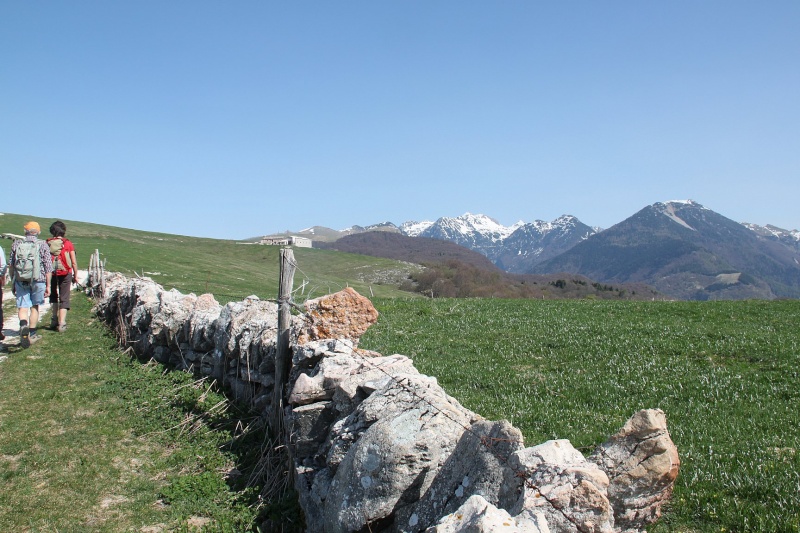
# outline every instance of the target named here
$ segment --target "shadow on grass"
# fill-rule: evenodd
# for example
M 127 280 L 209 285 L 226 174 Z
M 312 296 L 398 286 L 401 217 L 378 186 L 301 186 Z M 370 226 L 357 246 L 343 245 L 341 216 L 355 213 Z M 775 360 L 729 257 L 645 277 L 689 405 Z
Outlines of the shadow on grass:
M 224 480 L 233 496 L 232 502 L 254 510 L 255 517 L 251 531 L 292 533 L 305 531 L 303 514 L 292 486 L 292 477 L 288 450 L 280 441 L 271 436 L 265 417 L 254 412 L 240 402 L 233 401 L 222 386 L 199 373 L 179 369 L 139 355 L 130 348 L 122 353 L 128 358 L 127 363 L 157 370 L 170 385 L 169 396 L 161 398 L 170 408 L 181 413 L 181 419 L 177 424 L 163 425 L 163 431 L 176 432 L 183 438 L 192 439 L 195 434 L 211 432 L 217 436 L 217 448 L 230 457 L 234 465 L 225 471 Z M 201 490 L 202 482 L 188 485 L 187 490 Z M 171 489 L 164 490 L 168 495 Z

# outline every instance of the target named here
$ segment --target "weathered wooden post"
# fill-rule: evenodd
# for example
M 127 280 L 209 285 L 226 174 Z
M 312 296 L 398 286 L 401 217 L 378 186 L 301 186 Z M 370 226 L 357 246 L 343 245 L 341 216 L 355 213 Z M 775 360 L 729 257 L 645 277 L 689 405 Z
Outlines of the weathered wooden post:
M 96 286 L 100 283 L 99 274 L 99 250 L 95 249 L 94 253 L 90 256 L 89 279 L 89 285 L 91 293 L 93 297 L 97 297 L 98 288 L 97 290 Z
M 101 298 L 105 298 L 106 293 L 105 286 L 105 261 L 104 261 L 100 263 L 100 276 Z M 98 262 L 99 260 L 99 250 L 98 252 Z
M 291 366 L 290 335 L 291 313 L 291 306 L 290 302 L 293 284 L 293 279 L 296 266 L 291 248 L 282 248 L 280 252 L 280 281 L 278 297 L 278 330 L 275 365 L 275 379 L 270 424 L 274 437 L 278 436 L 282 428 L 284 401 L 284 390 L 288 379 Z
M 87 287 L 91 292 L 91 289 L 93 285 L 93 278 L 94 258 L 94 254 L 90 255 L 88 270 L 87 283 Z

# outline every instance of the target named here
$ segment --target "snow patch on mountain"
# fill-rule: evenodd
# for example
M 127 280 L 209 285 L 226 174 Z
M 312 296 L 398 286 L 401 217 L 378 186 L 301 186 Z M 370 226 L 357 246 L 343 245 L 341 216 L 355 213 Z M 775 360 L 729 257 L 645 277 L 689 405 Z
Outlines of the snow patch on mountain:
M 685 200 L 671 200 L 663 203 L 666 205 L 670 205 L 671 204 L 675 206 L 679 206 L 686 207 L 684 206 L 694 207 L 699 209 L 710 210 L 696 201 L 689 199 Z
M 435 223 L 432 221 L 424 221 L 420 222 L 414 221 L 407 221 L 400 225 L 399 228 L 400 232 L 404 235 L 412 237 L 417 237 Z
M 779 242 L 789 247 L 797 252 L 800 252 L 800 231 L 796 230 L 788 230 L 772 225 L 761 226 L 761 225 L 746 222 L 741 224 L 752 231 L 760 237 Z
M 505 226 L 488 216 L 479 214 L 468 213 L 457 217 L 443 217 L 431 224 L 422 231 L 416 234 L 416 236 L 426 237 L 452 241 L 482 253 L 488 256 L 487 249 L 502 245 L 503 241 L 511 235 L 520 226 L 516 224 L 510 227 Z M 409 226 L 413 230 L 418 230 L 416 226 Z M 403 230 L 405 225 L 401 225 L 401 233 Z M 404 233 L 413 237 L 410 233 Z
M 513 233 L 517 226 L 508 227 L 485 215 L 478 214 L 476 215 L 468 212 L 461 216 L 454 218 L 444 218 L 439 220 L 445 223 L 451 228 L 465 235 L 474 232 L 485 236 L 495 242 L 501 241 Z

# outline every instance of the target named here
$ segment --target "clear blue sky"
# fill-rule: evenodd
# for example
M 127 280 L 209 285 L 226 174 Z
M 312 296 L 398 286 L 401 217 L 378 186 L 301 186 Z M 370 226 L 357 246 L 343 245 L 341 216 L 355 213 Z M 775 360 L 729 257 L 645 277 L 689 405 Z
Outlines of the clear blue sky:
M 796 1 L 549 1 L 301 1 L 0 1 L 0 212 L 22 213 L 179 234 L 236 239 L 317 225 L 333 228 L 483 213 L 504 224 L 573 214 L 589 225 L 609 227 L 656 201 L 692 199 L 734 220 L 800 228 L 800 3 Z

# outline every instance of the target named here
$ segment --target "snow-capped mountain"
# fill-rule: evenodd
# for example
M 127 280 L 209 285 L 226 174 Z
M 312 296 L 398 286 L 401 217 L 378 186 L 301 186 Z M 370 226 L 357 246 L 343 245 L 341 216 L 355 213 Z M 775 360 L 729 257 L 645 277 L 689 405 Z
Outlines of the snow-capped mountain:
M 525 272 L 538 263 L 565 251 L 599 230 L 585 225 L 574 216 L 564 215 L 551 222 L 537 220 L 531 223 L 520 221 L 510 226 L 505 226 L 492 218 L 481 214 L 466 213 L 458 217 L 443 217 L 434 222 L 408 222 L 400 226 L 400 232 L 408 236 L 425 237 L 453 242 L 484 255 L 503 270 L 519 273 Z
M 450 241 L 479 252 L 491 259 L 503 245 L 503 241 L 517 229 L 521 223 L 508 227 L 485 215 L 467 213 L 458 217 L 442 217 L 422 231 L 417 236 Z
M 787 246 L 796 252 L 800 254 L 800 231 L 796 230 L 787 230 L 771 225 L 761 226 L 756 224 L 746 223 L 741 223 L 746 227 L 754 232 L 760 237 L 764 239 L 779 242 Z
M 537 220 L 532 223 L 523 224 L 504 240 L 502 252 L 492 259 L 498 267 L 510 272 L 519 273 L 528 272 L 535 265 L 558 255 L 568 250 L 580 242 L 599 232 L 600 228 L 593 228 L 583 223 L 575 217 L 570 215 L 563 215 L 551 222 Z

